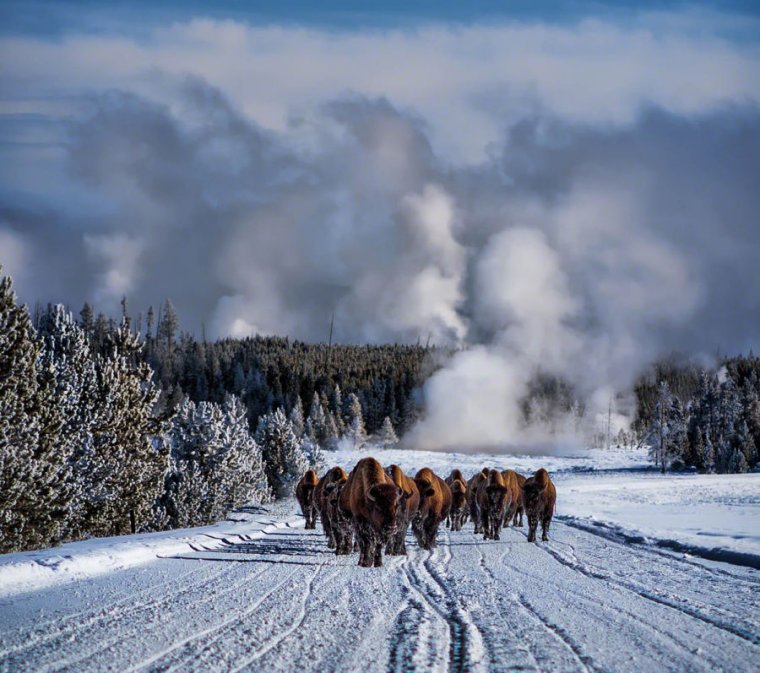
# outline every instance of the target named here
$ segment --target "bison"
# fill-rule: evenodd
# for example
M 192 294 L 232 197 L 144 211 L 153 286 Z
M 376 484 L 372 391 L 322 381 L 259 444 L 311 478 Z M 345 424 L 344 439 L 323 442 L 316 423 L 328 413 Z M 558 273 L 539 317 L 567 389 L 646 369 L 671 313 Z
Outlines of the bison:
M 467 518 L 468 509 L 467 504 L 467 485 L 463 480 L 457 479 L 450 484 L 452 496 L 452 502 L 448 520 L 452 531 L 461 531 L 464 524 Z
M 336 550 L 336 554 L 347 554 L 351 552 L 352 539 L 345 540 L 344 531 L 346 527 L 341 525 L 341 516 L 338 506 L 338 500 L 340 493 L 348 478 L 344 470 L 336 466 L 329 470 L 319 481 L 314 492 L 314 501 L 319 513 L 324 532 L 328 540 L 328 548 Z
M 402 490 L 401 499 L 397 512 L 397 531 L 388 543 L 386 549 L 386 555 L 407 555 L 405 542 L 406 534 L 410 524 L 417 512 L 420 501 L 420 494 L 415 482 L 404 474 L 400 467 L 394 464 L 385 468 L 386 475 Z
M 488 478 L 479 481 L 476 496 L 481 523 L 481 528 L 485 539 L 499 540 L 504 518 L 511 503 L 511 494 L 500 472 L 492 469 L 489 473 Z
M 513 525 L 521 527 L 523 526 L 524 503 L 523 491 L 524 485 L 526 481 L 526 477 L 520 473 L 516 473 L 516 475 L 520 489 L 520 499 L 514 513 Z M 519 516 L 519 522 L 517 521 Z
M 483 468 L 480 472 L 474 475 L 467 483 L 467 488 L 466 497 L 471 519 L 474 524 L 474 534 L 482 533 L 481 522 L 481 516 L 477 498 L 477 494 L 480 483 L 489 477 L 489 468 Z
M 350 520 L 360 551 L 359 566 L 363 567 L 382 566 L 382 549 L 396 533 L 397 523 L 397 511 L 401 501 L 402 489 L 396 486 L 386 474 L 378 461 L 373 458 L 364 458 L 358 462 L 342 490 L 339 500 L 339 508 L 346 521 Z
M 542 541 L 548 541 L 548 532 L 556 504 L 556 489 L 546 470 L 541 468 L 530 478 L 526 479 L 523 489 L 524 508 L 527 515 L 529 531 L 528 542 L 536 542 L 536 531 L 540 519 L 542 528 Z
M 316 505 L 314 501 L 314 492 L 319 480 L 317 474 L 313 469 L 309 469 L 299 481 L 295 489 L 295 494 L 305 520 L 305 529 L 314 529 L 316 526 Z
M 503 526 L 507 528 L 511 522 L 516 525 L 518 511 L 522 519 L 523 508 L 522 503 L 522 489 L 521 482 L 525 482 L 525 477 L 510 469 L 501 472 L 503 478 L 506 485 L 510 492 L 510 505 L 505 516 Z
M 451 491 L 448 485 L 429 468 L 423 468 L 416 473 L 414 480 L 420 493 L 420 503 L 417 514 L 413 520 L 412 527 L 416 538 L 421 548 L 429 550 L 436 546 L 436 535 L 441 522 L 449 515 L 452 497 Z

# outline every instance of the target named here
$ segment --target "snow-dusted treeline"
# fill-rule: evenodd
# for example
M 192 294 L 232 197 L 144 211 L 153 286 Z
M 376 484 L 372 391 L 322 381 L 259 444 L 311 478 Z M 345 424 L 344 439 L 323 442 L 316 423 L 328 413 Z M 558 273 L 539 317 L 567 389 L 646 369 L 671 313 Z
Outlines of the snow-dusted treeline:
M 84 328 L 61 306 L 50 307 L 37 321 L 36 329 L 25 306 L 18 306 L 9 276 L 0 279 L 0 552 L 49 546 L 68 540 L 197 525 L 218 521 L 231 509 L 246 503 L 261 503 L 286 492 L 307 465 L 320 466 L 320 451 L 305 430 L 294 431 L 292 422 L 279 411 L 261 417 L 255 438 L 250 432 L 246 408 L 238 398 L 228 394 L 222 403 L 184 399 L 169 414 L 160 402 L 161 390 L 144 355 L 144 343 L 131 331 L 128 319 L 107 332 L 95 351 Z
M 640 384 L 637 392 L 639 397 L 639 419 L 645 439 L 651 448 L 651 458 L 663 471 L 672 466 L 692 466 L 703 472 L 736 473 L 746 472 L 760 461 L 760 359 L 751 356 L 728 359 L 718 371 L 693 368 L 661 372 L 656 383 Z

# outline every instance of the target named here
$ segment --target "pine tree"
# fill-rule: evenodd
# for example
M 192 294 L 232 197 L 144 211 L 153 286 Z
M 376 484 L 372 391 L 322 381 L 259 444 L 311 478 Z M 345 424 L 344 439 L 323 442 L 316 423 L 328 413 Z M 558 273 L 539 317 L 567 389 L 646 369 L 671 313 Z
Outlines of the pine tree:
M 650 446 L 650 457 L 660 469 L 663 474 L 673 458 L 673 445 L 671 415 L 673 408 L 673 400 L 667 381 L 661 381 L 658 387 L 658 394 L 649 429 L 648 442 Z
M 289 415 L 289 419 L 293 428 L 293 430 L 297 438 L 300 439 L 304 436 L 305 429 L 304 412 L 302 402 L 300 396 L 297 396 L 296 401 Z
M 331 394 L 330 405 L 330 409 L 333 415 L 336 428 L 336 434 L 339 438 L 345 433 L 345 424 L 342 417 L 343 409 L 343 401 L 341 387 L 336 383 Z
M 161 312 L 157 327 L 157 340 L 170 350 L 173 345 L 178 331 L 178 320 L 175 308 L 170 300 L 166 299 Z
M 94 330 L 94 313 L 90 303 L 85 302 L 79 314 L 80 316 L 80 325 L 86 336 L 90 338 Z
M 393 426 L 392 422 L 389 416 L 385 416 L 383 423 L 378 436 L 379 443 L 385 448 L 394 445 L 399 442 Z
M 709 435 L 705 435 L 703 442 L 703 452 L 702 463 L 704 467 L 704 471 L 709 474 L 715 473 L 715 451 Z
M 87 530 L 94 535 L 116 535 L 145 528 L 153 507 L 162 490 L 164 477 L 168 467 L 168 456 L 161 444 L 154 439 L 162 431 L 152 413 L 159 393 L 152 381 L 152 370 L 142 359 L 140 341 L 123 325 L 108 337 L 104 348 L 106 352 L 96 360 L 96 396 L 92 446 L 81 462 L 87 484 L 84 506 Z
M 314 468 L 319 474 L 324 468 L 326 463 L 324 454 L 320 446 L 312 441 L 308 436 L 304 436 L 300 442 L 300 447 L 308 462 L 309 467 Z
M 351 393 L 347 400 L 349 422 L 347 427 L 346 436 L 352 443 L 355 448 L 359 448 L 365 444 L 367 439 L 363 418 L 361 404 L 356 394 Z
M 34 454 L 39 442 L 40 429 L 38 413 L 38 386 L 36 364 L 40 347 L 34 336 L 31 320 L 26 306 L 18 306 L 10 277 L 0 277 L 0 552 L 7 552 L 25 548 L 31 532 L 27 528 L 29 518 L 36 504 L 34 495 L 38 468 Z
M 81 529 L 81 496 L 84 485 L 78 470 L 80 459 L 91 444 L 96 382 L 94 360 L 85 331 L 62 306 L 50 307 L 41 322 L 39 335 L 44 345 L 41 364 L 46 370 L 50 396 L 49 406 L 60 419 L 58 432 L 42 433 L 40 450 L 48 456 L 46 460 L 49 476 L 45 481 L 48 494 L 44 497 L 51 519 L 66 523 L 59 530 L 59 539 L 79 537 L 87 532 Z
M 288 420 L 282 410 L 278 409 L 261 417 L 256 432 L 256 441 L 262 448 L 266 475 L 270 486 L 277 497 L 285 497 L 290 494 L 296 482 L 308 468 L 308 459 L 304 454 Z
M 171 449 L 171 468 L 167 478 L 162 503 L 173 527 L 186 527 L 213 523 L 221 519 L 231 510 L 244 504 L 258 504 L 269 501 L 270 493 L 264 469 L 261 450 L 249 433 L 245 408 L 237 398 L 229 395 L 222 406 L 205 400 L 196 404 L 189 400 L 183 401 L 169 427 L 168 442 Z

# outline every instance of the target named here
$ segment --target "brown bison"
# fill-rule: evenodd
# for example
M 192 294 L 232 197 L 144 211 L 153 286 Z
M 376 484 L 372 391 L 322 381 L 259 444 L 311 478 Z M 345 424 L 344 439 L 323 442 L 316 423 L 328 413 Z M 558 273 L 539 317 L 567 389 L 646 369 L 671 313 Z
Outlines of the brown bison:
M 511 504 L 511 494 L 500 472 L 492 469 L 489 473 L 488 478 L 480 480 L 476 496 L 481 523 L 481 528 L 485 539 L 499 540 L 504 518 Z
M 416 473 L 414 480 L 420 493 L 420 503 L 417 514 L 412 523 L 413 532 L 421 548 L 429 550 L 436 546 L 436 535 L 441 522 L 446 519 L 450 511 L 452 496 L 449 486 L 429 468 L 423 468 Z
M 540 519 L 542 529 L 542 541 L 548 541 L 548 531 L 555 508 L 556 502 L 556 489 L 546 470 L 541 468 L 530 478 L 526 480 L 523 488 L 524 508 L 527 515 L 529 529 L 528 542 L 536 542 L 536 530 Z
M 475 474 L 467 483 L 467 488 L 466 497 L 469 510 L 470 516 L 474 524 L 474 534 L 482 533 L 481 522 L 481 516 L 477 498 L 477 494 L 480 483 L 488 478 L 489 474 L 489 469 L 484 467 L 480 472 Z
M 503 478 L 506 485 L 510 492 L 510 505 L 505 516 L 503 526 L 508 527 L 510 523 L 516 524 L 518 512 L 522 515 L 522 491 L 521 480 L 523 483 L 526 479 L 513 470 L 508 469 L 501 472 Z
M 342 490 L 339 500 L 339 508 L 346 519 L 350 519 L 352 527 L 358 543 L 360 552 L 359 565 L 363 567 L 382 566 L 382 549 L 396 533 L 397 521 L 397 511 L 401 501 L 402 489 L 396 486 L 386 474 L 378 461 L 373 458 L 364 458 L 358 462 Z
M 523 475 L 519 473 L 516 473 L 517 478 L 520 489 L 520 499 L 514 513 L 513 524 L 512 525 L 522 527 L 523 525 L 524 504 L 523 489 L 527 478 Z M 517 521 L 519 516 L 519 522 Z
M 338 500 L 340 493 L 348 478 L 344 470 L 337 466 L 330 469 L 319 481 L 314 491 L 314 501 L 318 511 L 324 532 L 328 540 L 328 548 L 336 550 L 336 554 L 347 554 L 351 552 L 352 539 L 345 540 L 344 531 L 346 527 L 339 524 L 341 515 L 338 506 Z
M 314 492 L 319 480 L 317 474 L 313 469 L 309 469 L 299 481 L 295 489 L 295 494 L 305 520 L 305 529 L 314 529 L 316 526 L 316 505 L 314 501 Z
M 448 520 L 452 531 L 461 531 L 463 526 L 466 521 L 468 512 L 467 501 L 467 486 L 464 481 L 457 479 L 450 484 L 452 496 L 452 502 Z
M 394 484 L 402 490 L 401 501 L 397 510 L 397 531 L 388 543 L 386 549 L 386 555 L 406 555 L 405 538 L 410 524 L 417 512 L 420 501 L 419 491 L 414 481 L 405 475 L 399 466 L 394 464 L 385 468 L 385 473 L 392 480 Z

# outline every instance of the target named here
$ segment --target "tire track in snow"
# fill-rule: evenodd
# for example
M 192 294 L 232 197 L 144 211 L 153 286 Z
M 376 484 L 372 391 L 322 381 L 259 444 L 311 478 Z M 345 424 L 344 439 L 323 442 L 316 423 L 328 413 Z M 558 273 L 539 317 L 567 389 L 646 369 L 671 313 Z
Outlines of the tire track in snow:
M 74 666 L 74 671 L 78 670 L 78 664 L 83 661 L 93 658 L 124 640 L 124 632 L 119 635 L 108 639 L 98 641 L 96 648 L 85 653 L 81 653 L 76 659 L 68 659 L 65 663 L 59 670 L 63 671 Z M 206 595 L 192 603 L 193 609 L 197 608 L 226 595 L 240 590 L 238 585 L 233 584 L 222 589 Z M 160 622 L 150 629 L 143 627 L 140 631 L 141 637 L 147 632 L 155 631 L 161 628 Z M 249 583 L 261 576 L 267 569 L 262 569 L 250 577 L 246 578 Z M 187 592 L 182 591 L 175 594 L 171 597 L 172 600 L 178 598 Z M 169 601 L 163 601 L 164 604 Z
M 413 590 L 409 583 L 408 577 L 404 566 L 409 563 L 409 558 L 405 558 L 398 567 L 402 597 L 402 605 L 395 618 L 388 641 L 389 658 L 385 673 L 400 673 L 416 669 L 416 662 L 419 658 L 421 646 L 427 637 L 423 632 L 424 622 L 426 618 L 425 607 L 421 601 L 412 596 Z M 435 662 L 435 658 L 431 659 L 432 652 L 429 646 L 425 664 L 432 666 Z
M 126 622 L 132 617 L 143 612 L 154 610 L 194 591 L 207 588 L 235 570 L 231 568 L 226 568 L 212 575 L 206 575 L 198 581 L 182 586 L 173 592 L 128 605 L 125 609 L 118 609 L 129 598 L 118 601 L 106 608 L 101 608 L 96 611 L 90 611 L 86 618 L 82 618 L 81 614 L 87 614 L 87 611 L 71 617 L 67 622 L 54 632 L 49 632 L 38 638 L 27 638 L 22 642 L 0 653 L 0 665 L 5 665 L 8 658 L 12 662 L 20 657 L 22 661 L 26 658 L 20 655 L 34 648 L 44 647 L 49 650 L 53 645 L 72 641 L 75 634 L 79 640 L 84 629 L 96 630 L 106 625 L 113 626 L 121 622 Z M 171 582 L 166 580 L 156 586 L 169 588 Z M 138 590 L 138 595 L 145 592 Z M 188 574 L 178 576 L 180 579 Z M 174 583 L 178 578 L 173 578 Z
M 564 630 L 559 630 L 551 625 L 534 610 L 526 605 L 517 593 L 510 591 L 512 599 L 512 605 L 518 606 L 529 615 L 531 621 L 540 625 L 546 633 L 568 653 L 582 673 L 587 673 L 599 671 L 590 656 L 581 652 L 579 647 L 569 638 Z M 559 664 L 556 660 L 550 660 L 548 668 L 542 666 L 534 650 L 538 644 L 534 639 L 528 639 L 528 648 L 526 652 L 533 661 L 536 671 L 556 671 Z M 496 584 L 503 585 L 511 590 L 511 586 L 502 578 L 499 578 L 488 564 L 485 555 L 479 545 L 480 559 L 480 566 L 486 575 Z M 512 626 L 504 619 L 503 606 L 498 600 L 496 604 L 502 620 L 508 627 Z M 510 550 L 508 548 L 500 557 L 497 565 L 503 564 Z
M 513 591 L 512 595 L 521 606 L 525 610 L 535 618 L 545 629 L 551 633 L 568 648 L 578 663 L 582 671 L 586 673 L 601 673 L 601 669 L 598 669 L 590 656 L 584 653 L 582 649 L 567 632 L 567 631 L 558 625 L 554 624 L 540 614 L 528 601 L 522 594 Z
M 412 587 L 448 627 L 448 642 L 449 656 L 446 669 L 458 673 L 487 669 L 483 660 L 485 653 L 484 639 L 477 627 L 461 605 L 459 599 L 455 596 L 442 576 L 440 565 L 435 560 L 438 550 L 426 554 L 421 549 L 413 560 L 422 557 L 421 563 L 410 563 L 405 569 L 408 581 Z M 450 545 L 445 545 L 446 557 L 442 566 L 447 566 L 451 558 Z
M 141 661 L 127 669 L 122 673 L 134 673 L 149 666 L 151 671 L 161 670 L 167 672 L 175 670 L 177 666 L 185 662 L 188 656 L 195 656 L 196 652 L 189 652 L 186 657 L 179 649 L 189 649 L 188 645 L 196 644 L 206 648 L 224 636 L 220 631 L 256 612 L 263 603 L 274 594 L 285 586 L 298 571 L 294 569 L 279 582 L 257 599 L 249 608 L 213 625 L 192 634 L 175 643 L 170 647 L 156 653 L 147 659 Z M 176 653 L 180 655 L 173 661 L 161 661 L 167 657 Z M 202 640 L 211 634 L 215 634 L 213 638 L 206 640 Z M 256 575 L 261 575 L 265 570 Z
M 484 639 L 492 664 L 493 669 L 497 663 L 504 663 L 506 670 L 532 671 L 538 673 L 542 670 L 529 644 L 521 643 L 517 647 L 508 649 L 503 642 L 494 642 L 489 639 Z M 494 600 L 495 613 L 502 625 L 505 633 L 512 633 L 513 625 L 505 618 L 501 600 Z M 499 583 L 488 566 L 482 546 L 476 545 L 479 555 L 479 569 L 490 578 L 492 582 Z M 521 654 L 526 655 L 531 661 L 525 663 L 515 660 Z M 509 552 L 507 549 L 498 560 L 502 562 Z
M 643 618 L 635 611 L 625 608 L 620 605 L 603 602 L 599 597 L 591 597 L 586 593 L 555 582 L 555 586 L 566 594 L 575 596 L 581 603 L 595 607 L 613 610 L 624 617 L 627 622 L 634 622 L 652 636 L 646 642 L 651 642 L 667 640 L 674 645 L 688 657 L 692 657 L 694 653 L 693 645 L 679 638 L 673 633 L 654 627 L 650 622 Z M 547 581 L 546 579 L 519 568 L 510 566 L 509 570 L 535 581 Z M 720 662 L 711 657 L 710 664 L 716 669 L 720 668 Z M 701 656 L 705 658 L 704 652 Z
M 57 633 L 69 628 L 69 623 L 75 623 L 75 628 L 79 628 L 83 620 L 90 619 L 101 613 L 114 612 L 116 608 L 132 601 L 141 594 L 149 593 L 183 580 L 193 575 L 200 574 L 204 575 L 204 580 L 208 577 L 201 568 L 195 568 L 179 575 L 172 575 L 170 578 L 128 593 L 118 590 L 122 597 L 101 605 L 96 609 L 89 608 L 69 613 L 64 616 L 36 622 L 33 631 L 9 629 L 0 633 L 0 643 L 6 643 L 16 638 L 23 637 L 23 643 L 8 649 L 0 649 L 0 658 L 22 648 L 26 648 L 50 639 Z M 15 596 L 12 600 L 18 600 Z M 56 629 L 55 634 L 52 629 Z
M 561 564 L 588 577 L 613 584 L 639 596 L 648 601 L 670 608 L 690 617 L 699 620 L 716 628 L 731 634 L 755 645 L 760 644 L 760 636 L 747 632 L 721 620 L 713 619 L 697 609 L 680 604 L 675 600 L 657 595 L 632 583 L 618 578 L 612 575 L 591 567 L 575 558 L 575 560 L 569 559 L 560 552 L 548 545 L 542 545 L 541 548 Z
M 325 564 L 320 564 L 308 581 L 302 597 L 298 613 L 290 626 L 274 636 L 265 643 L 261 648 L 257 649 L 254 655 L 248 658 L 241 664 L 230 671 L 230 673 L 238 673 L 246 668 L 279 646 L 303 624 L 307 615 L 307 609 L 313 598 L 313 586 L 316 579 Z M 332 574 L 334 576 L 341 572 L 343 568 L 339 568 Z

